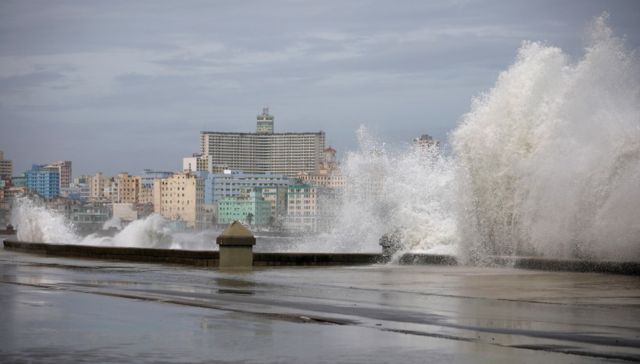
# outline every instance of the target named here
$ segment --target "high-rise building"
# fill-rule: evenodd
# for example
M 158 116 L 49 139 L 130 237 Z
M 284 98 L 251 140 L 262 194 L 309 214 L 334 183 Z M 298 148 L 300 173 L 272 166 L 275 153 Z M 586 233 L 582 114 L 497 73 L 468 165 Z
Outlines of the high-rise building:
M 206 227 L 204 211 L 204 196 L 203 181 L 195 175 L 188 172 L 181 172 L 166 178 L 154 180 L 153 196 L 154 212 L 158 213 L 167 219 L 184 221 L 187 227 L 201 229 Z
M 31 169 L 26 172 L 27 182 L 26 184 L 27 188 L 43 197 L 43 198 L 48 199 L 54 198 L 60 195 L 59 170 L 60 169 L 46 165 L 33 165 Z
M 325 132 L 287 133 L 273 133 L 273 118 L 266 109 L 263 115 L 258 116 L 257 133 L 217 132 L 202 131 L 200 136 L 201 158 L 207 158 L 207 163 L 211 165 L 225 165 L 230 169 L 241 170 L 248 173 L 261 173 L 270 172 L 278 174 L 284 174 L 294 178 L 298 172 L 318 173 L 323 157 L 323 152 L 325 148 Z
M 72 161 L 55 161 L 48 166 L 56 169 L 57 167 L 59 174 L 60 178 L 59 183 L 59 189 L 61 190 L 65 188 L 68 188 L 72 181 Z
M 4 158 L 3 151 L 0 151 L 0 180 L 6 180 L 11 178 L 13 173 L 12 166 L 12 161 L 10 160 L 5 160 Z

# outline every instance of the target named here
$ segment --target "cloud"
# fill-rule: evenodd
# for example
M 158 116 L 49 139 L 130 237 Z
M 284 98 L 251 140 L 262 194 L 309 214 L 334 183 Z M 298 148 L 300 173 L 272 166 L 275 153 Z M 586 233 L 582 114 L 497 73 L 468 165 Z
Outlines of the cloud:
M 109 173 L 126 169 L 136 171 L 151 165 L 168 168 L 184 154 L 198 150 L 198 130 L 253 130 L 256 111 L 269 104 L 276 115 L 276 130 L 326 130 L 328 142 L 341 149 L 354 148 L 353 130 L 363 123 L 383 131 L 390 140 L 406 140 L 425 131 L 442 139 L 468 109 L 471 98 L 492 86 L 498 73 L 512 63 L 522 40 L 542 40 L 578 55 L 584 45 L 582 35 L 589 21 L 604 10 L 609 10 L 613 30 L 625 34 L 631 49 L 640 46 L 639 2 L 559 1 L 407 1 L 400 4 L 374 0 L 336 1 L 249 0 L 226 2 L 194 1 L 135 1 L 84 2 L 60 1 L 0 1 L 0 142 L 4 149 L 19 148 L 4 130 L 18 129 L 27 134 L 41 133 L 38 140 L 54 134 L 65 142 L 40 144 L 48 150 L 44 155 L 79 159 L 76 171 L 93 172 L 99 168 Z M 18 169 L 40 160 L 43 154 L 22 147 L 15 163 Z M 112 160 L 100 151 L 111 150 L 118 144 L 118 158 Z M 164 143 L 170 152 L 158 151 Z M 92 140 L 89 146 L 84 140 L 89 134 Z

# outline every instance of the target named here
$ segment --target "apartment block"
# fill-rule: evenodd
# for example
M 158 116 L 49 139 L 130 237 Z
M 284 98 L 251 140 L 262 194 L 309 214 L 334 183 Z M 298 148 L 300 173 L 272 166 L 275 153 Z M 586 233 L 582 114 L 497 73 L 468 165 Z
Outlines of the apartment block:
M 12 162 L 11 160 L 6 160 L 4 159 L 4 155 L 2 151 L 0 151 L 0 180 L 6 180 L 11 178 L 13 173 Z
M 27 178 L 26 184 L 28 189 L 36 193 L 46 199 L 51 199 L 60 195 L 60 188 L 59 179 L 60 177 L 58 168 L 52 167 L 45 165 L 33 165 L 31 169 L 25 173 Z
M 259 226 L 266 226 L 270 224 L 271 220 L 271 204 L 263 199 L 259 193 L 255 192 L 250 192 L 248 196 L 234 197 L 228 197 L 218 202 L 218 215 L 217 220 L 218 224 L 225 225 L 237 220 L 250 225 Z
M 198 229 L 205 228 L 204 201 L 204 185 L 203 180 L 188 172 L 180 172 L 169 177 L 155 180 L 153 196 L 154 212 L 158 213 L 167 219 L 184 221 L 187 227 Z
M 107 192 L 110 191 L 111 179 L 110 177 L 103 175 L 100 171 L 93 176 L 88 179 L 89 189 L 89 201 L 93 202 L 102 201 L 107 201 L 111 199 L 111 195 Z
M 318 195 L 318 188 L 314 186 L 303 184 L 296 184 L 288 187 L 287 196 L 287 216 L 285 226 L 287 230 L 299 232 L 317 232 Z
M 72 181 L 72 161 L 55 161 L 49 165 L 49 167 L 58 169 L 60 177 L 59 183 L 59 187 L 61 190 L 69 187 Z
M 140 177 L 130 175 L 126 172 L 122 172 L 117 175 L 114 179 L 114 188 L 115 194 L 111 197 L 112 202 L 117 203 L 138 203 L 138 198 L 140 186 Z
M 200 135 L 201 158 L 207 157 L 207 163 L 211 165 L 226 165 L 229 169 L 240 170 L 249 173 L 262 173 L 269 172 L 277 174 L 284 174 L 293 178 L 300 172 L 315 173 L 319 171 L 325 147 L 325 132 L 285 133 L 273 133 L 273 117 L 265 110 L 266 115 L 259 115 L 257 119 L 257 133 L 213 132 L 203 131 Z

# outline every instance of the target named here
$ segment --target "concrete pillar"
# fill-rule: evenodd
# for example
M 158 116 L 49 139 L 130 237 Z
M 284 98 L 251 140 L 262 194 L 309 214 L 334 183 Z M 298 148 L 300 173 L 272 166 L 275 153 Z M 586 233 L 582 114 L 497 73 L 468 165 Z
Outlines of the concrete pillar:
M 238 221 L 234 221 L 217 237 L 216 241 L 219 246 L 219 268 L 224 269 L 251 269 L 253 265 L 253 256 L 252 249 L 256 242 L 256 240 L 252 233 Z

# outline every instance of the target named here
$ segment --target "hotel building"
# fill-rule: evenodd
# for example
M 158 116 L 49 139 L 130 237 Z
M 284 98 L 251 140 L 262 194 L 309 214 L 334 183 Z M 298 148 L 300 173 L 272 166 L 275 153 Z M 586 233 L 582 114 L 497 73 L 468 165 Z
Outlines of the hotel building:
M 201 162 L 196 161 L 199 170 L 204 170 L 204 164 L 209 166 L 222 165 L 229 169 L 240 170 L 249 173 L 261 173 L 270 172 L 276 174 L 285 174 L 290 177 L 295 177 L 299 172 L 318 173 L 323 157 L 323 152 L 325 148 L 325 132 L 283 133 L 273 133 L 273 116 L 268 113 L 268 109 L 265 108 L 262 114 L 257 116 L 257 128 L 256 133 L 220 132 L 210 132 L 204 131 L 200 133 Z

